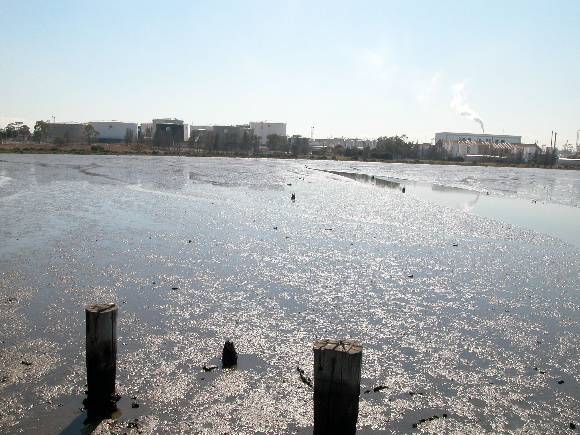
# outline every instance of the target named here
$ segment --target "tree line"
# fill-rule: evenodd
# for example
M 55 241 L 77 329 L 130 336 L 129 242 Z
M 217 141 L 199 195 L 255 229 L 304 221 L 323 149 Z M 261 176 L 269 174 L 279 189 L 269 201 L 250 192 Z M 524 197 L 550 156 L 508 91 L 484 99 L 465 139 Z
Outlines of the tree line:
M 261 153 L 259 137 L 250 130 L 246 130 L 241 133 L 237 131 L 220 135 L 220 134 L 212 130 L 201 130 L 192 133 L 187 143 L 190 148 L 198 151 L 226 153 L 230 152 L 247 154 L 251 155 Z M 296 156 L 310 154 L 310 142 L 307 138 L 297 135 L 289 137 L 273 134 L 267 137 L 266 147 L 271 151 L 282 154 L 286 154 Z

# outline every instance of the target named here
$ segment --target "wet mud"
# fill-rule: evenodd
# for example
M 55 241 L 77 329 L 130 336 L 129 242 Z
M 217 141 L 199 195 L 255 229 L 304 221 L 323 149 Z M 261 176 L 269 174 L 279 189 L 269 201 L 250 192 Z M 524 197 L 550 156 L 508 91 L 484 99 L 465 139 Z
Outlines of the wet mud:
M 4 155 L 0 165 L 0 433 L 158 433 L 194 432 L 217 433 L 308 433 L 312 428 L 312 341 L 319 338 L 352 338 L 364 344 L 358 428 L 363 432 L 516 433 L 564 433 L 579 423 L 580 250 L 566 240 L 442 204 L 395 188 L 378 189 L 371 184 L 316 169 L 350 172 L 353 163 L 267 160 L 91 156 Z M 90 421 L 82 403 L 85 397 L 84 308 L 86 304 L 113 302 L 119 304 L 117 390 L 121 397 L 112 420 Z M 514 190 L 526 183 L 527 169 L 514 170 L 520 178 L 516 184 L 494 179 L 472 181 L 495 194 L 492 185 Z M 225 339 L 234 341 L 238 366 L 223 369 L 221 359 Z M 576 180 L 556 180 L 558 196 L 566 184 L 573 196 Z M 427 167 L 440 183 L 446 175 Z

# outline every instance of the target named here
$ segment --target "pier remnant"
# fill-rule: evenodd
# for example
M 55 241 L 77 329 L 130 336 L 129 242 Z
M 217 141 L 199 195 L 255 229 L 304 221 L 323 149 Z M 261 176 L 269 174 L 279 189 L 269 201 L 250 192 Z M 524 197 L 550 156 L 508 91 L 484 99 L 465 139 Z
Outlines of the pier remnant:
M 313 342 L 314 360 L 314 434 L 325 434 L 330 433 L 355 434 L 358 416 L 362 355 L 362 346 L 357 341 L 324 339 Z
M 237 365 L 238 356 L 233 342 L 227 339 L 223 347 L 222 356 L 222 368 L 228 368 Z
M 92 304 L 85 307 L 86 319 L 86 360 L 88 393 L 87 404 L 92 407 L 105 407 L 115 403 L 115 388 L 117 345 L 117 319 L 118 307 L 114 304 Z

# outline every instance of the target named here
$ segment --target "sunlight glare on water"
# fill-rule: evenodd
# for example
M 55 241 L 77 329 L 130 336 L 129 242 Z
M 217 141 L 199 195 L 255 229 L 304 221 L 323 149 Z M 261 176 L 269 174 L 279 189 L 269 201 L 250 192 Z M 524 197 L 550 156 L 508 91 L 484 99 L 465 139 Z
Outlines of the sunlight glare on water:
M 312 390 L 299 380 L 297 366 L 312 376 L 312 341 L 318 338 L 353 338 L 364 344 L 359 428 L 363 431 L 411 431 L 414 423 L 427 432 L 564 432 L 580 407 L 578 373 L 580 250 L 571 244 L 546 234 L 463 209 L 411 192 L 404 194 L 397 188 L 383 188 L 317 169 L 350 172 L 430 183 L 491 192 L 491 196 L 530 201 L 536 193 L 551 190 L 543 202 L 577 208 L 578 172 L 539 173 L 509 168 L 519 181 L 506 181 L 497 169 L 465 168 L 449 177 L 448 168 L 419 165 L 415 167 L 331 162 L 162 157 L 3 155 L 0 164 L 0 239 L 0 308 L 2 312 L 0 365 L 1 431 L 57 431 L 82 429 L 84 388 L 84 305 L 99 301 L 116 302 L 120 309 L 118 379 L 121 419 L 144 418 L 149 432 L 307 432 L 312 426 Z M 203 365 L 218 365 L 225 338 L 233 339 L 241 356 L 237 369 L 204 371 Z

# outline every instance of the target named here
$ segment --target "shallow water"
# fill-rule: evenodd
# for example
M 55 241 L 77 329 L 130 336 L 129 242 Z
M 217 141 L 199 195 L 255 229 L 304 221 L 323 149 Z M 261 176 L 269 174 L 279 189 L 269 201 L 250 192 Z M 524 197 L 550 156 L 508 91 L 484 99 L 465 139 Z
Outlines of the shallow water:
M 526 199 L 521 197 L 491 194 L 489 190 L 482 192 L 464 187 L 452 187 L 435 183 L 431 183 L 380 176 L 369 175 L 364 173 L 330 170 L 323 171 L 382 187 L 394 189 L 423 200 L 458 209 L 468 213 L 472 213 L 536 231 L 562 239 L 580 248 L 580 207 L 566 206 L 559 203 L 546 200 L 542 201 Z M 576 191 L 570 191 L 571 196 L 575 195 Z
M 449 416 L 419 424 L 416 431 L 465 433 L 512 432 L 554 433 L 564 431 L 579 419 L 580 251 L 568 241 L 503 221 L 496 210 L 491 218 L 427 196 L 415 182 L 486 191 L 499 202 L 504 197 L 540 206 L 578 206 L 578 172 L 510 170 L 511 182 L 497 169 L 465 168 L 472 181 L 456 182 L 460 175 L 446 167 L 385 165 L 330 162 L 154 157 L 3 155 L 0 160 L 0 400 L 0 432 L 50 433 L 89 430 L 84 424 L 84 304 L 114 301 L 120 306 L 118 380 L 120 420 L 140 418 L 145 432 L 308 432 L 312 423 L 312 391 L 299 380 L 297 365 L 312 375 L 312 340 L 323 337 L 354 338 L 364 345 L 359 426 L 362 431 L 410 432 L 421 419 L 445 413 Z M 316 169 L 358 172 L 406 181 L 408 195 Z M 217 364 L 224 339 L 232 337 L 241 355 L 238 370 L 203 372 L 203 364 Z M 363 393 L 378 384 L 389 387 L 378 392 Z M 534 193 L 551 191 L 545 198 L 532 198 Z

